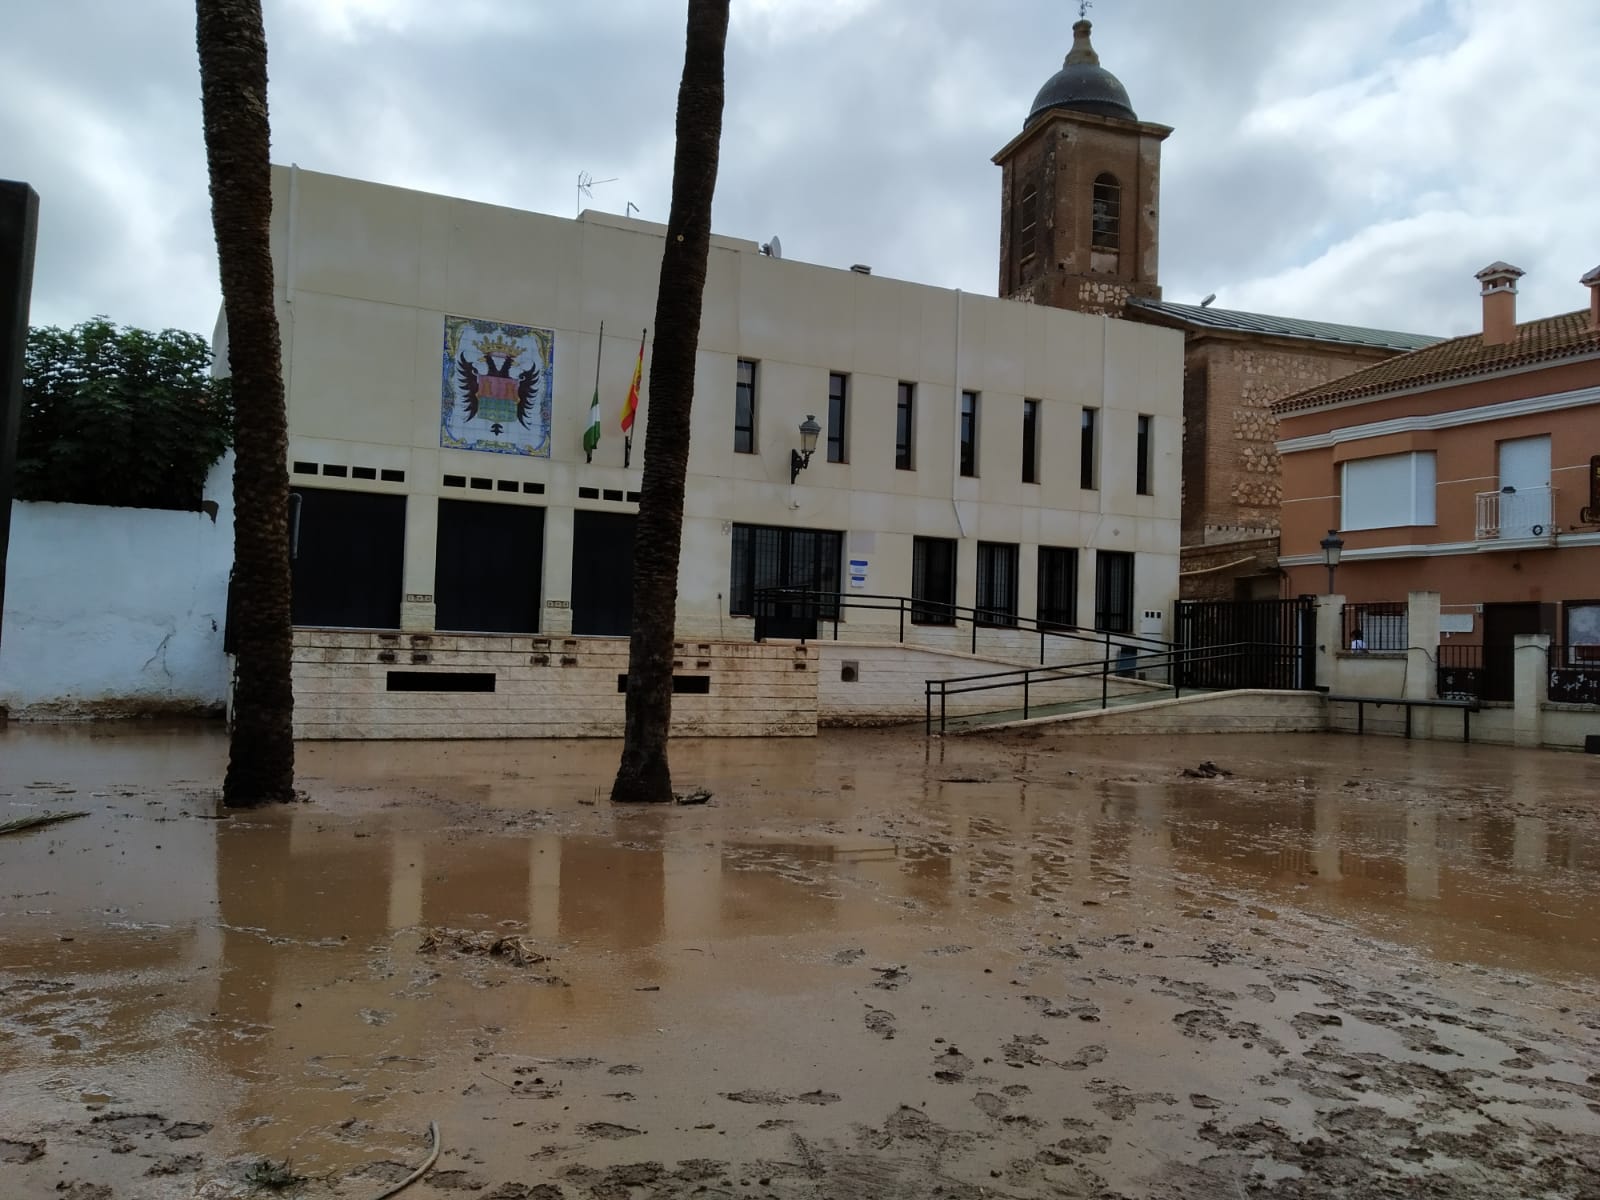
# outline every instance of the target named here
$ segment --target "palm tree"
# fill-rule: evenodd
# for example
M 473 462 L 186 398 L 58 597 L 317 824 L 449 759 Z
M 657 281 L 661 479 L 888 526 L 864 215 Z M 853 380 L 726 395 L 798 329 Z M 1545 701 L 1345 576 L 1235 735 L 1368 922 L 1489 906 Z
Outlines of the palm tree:
M 204 130 L 235 406 L 233 637 L 238 664 L 234 719 L 223 798 L 232 807 L 293 800 L 294 745 L 292 732 L 291 627 L 286 414 L 270 248 L 270 135 L 267 100 L 267 51 L 260 0 L 197 0 L 197 45 L 201 75 Z
M 724 56 L 730 0 L 689 0 L 685 63 L 679 92 L 672 197 L 653 328 L 656 332 L 649 381 L 651 415 L 646 436 L 640 513 L 635 530 L 633 612 L 623 751 L 610 798 L 615 802 L 669 802 L 672 798 L 667 746 L 671 712 L 677 585 L 695 367 L 709 247 L 724 98 Z

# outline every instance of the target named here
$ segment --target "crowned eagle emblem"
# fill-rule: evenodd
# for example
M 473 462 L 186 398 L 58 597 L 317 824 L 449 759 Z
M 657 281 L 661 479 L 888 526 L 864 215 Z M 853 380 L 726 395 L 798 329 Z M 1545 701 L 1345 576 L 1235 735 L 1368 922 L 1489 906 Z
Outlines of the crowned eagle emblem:
M 484 367 L 482 373 L 463 350 L 460 354 L 456 365 L 462 405 L 467 421 L 484 418 L 492 435 L 499 436 L 512 421 L 529 429 L 540 381 L 538 365 L 532 365 L 513 376 L 512 371 L 522 349 L 515 343 L 497 338 L 476 342 L 474 346 Z

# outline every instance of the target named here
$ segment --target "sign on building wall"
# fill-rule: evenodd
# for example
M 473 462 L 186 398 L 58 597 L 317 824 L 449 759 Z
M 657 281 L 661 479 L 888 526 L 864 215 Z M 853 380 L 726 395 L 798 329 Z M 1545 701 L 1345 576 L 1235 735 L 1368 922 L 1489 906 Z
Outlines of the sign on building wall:
M 472 318 L 445 316 L 444 323 L 440 447 L 549 457 L 552 404 L 554 331 Z

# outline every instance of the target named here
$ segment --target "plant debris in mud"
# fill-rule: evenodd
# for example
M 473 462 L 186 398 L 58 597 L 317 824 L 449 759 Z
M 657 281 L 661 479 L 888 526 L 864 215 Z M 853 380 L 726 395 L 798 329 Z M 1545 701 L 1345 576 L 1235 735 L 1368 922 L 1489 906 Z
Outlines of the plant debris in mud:
M 549 961 L 548 957 L 534 949 L 529 940 L 519 935 L 440 928 L 427 931 L 418 949 L 418 953 L 433 953 L 445 950 L 459 954 L 503 958 L 513 966 L 522 967 L 537 965 Z
M 1226 769 L 1218 767 L 1213 761 L 1207 760 L 1202 762 L 1193 768 L 1184 768 L 1182 775 L 1186 778 L 1213 779 L 1220 777 L 1231 777 L 1234 773 Z
M 252 1163 L 243 1175 L 243 1182 L 258 1191 L 285 1192 L 306 1182 L 306 1177 L 293 1171 L 288 1161 L 277 1162 L 264 1158 Z
M 91 815 L 86 811 L 71 811 L 69 812 L 49 812 L 21 817 L 0 823 L 0 836 L 19 833 Z

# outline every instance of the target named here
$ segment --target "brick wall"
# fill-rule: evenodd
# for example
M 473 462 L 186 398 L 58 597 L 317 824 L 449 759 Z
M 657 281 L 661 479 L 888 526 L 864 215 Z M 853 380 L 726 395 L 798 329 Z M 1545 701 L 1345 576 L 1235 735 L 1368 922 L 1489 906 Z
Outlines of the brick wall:
M 627 669 L 628 639 L 518 635 L 415 635 L 343 630 L 297 629 L 294 636 L 295 737 L 315 739 L 621 737 L 625 699 L 616 684 Z M 677 736 L 813 736 L 818 725 L 817 646 L 707 641 L 678 643 L 675 675 L 708 679 L 708 693 L 674 695 L 672 733 Z M 494 691 L 390 691 L 390 672 L 489 676 Z

